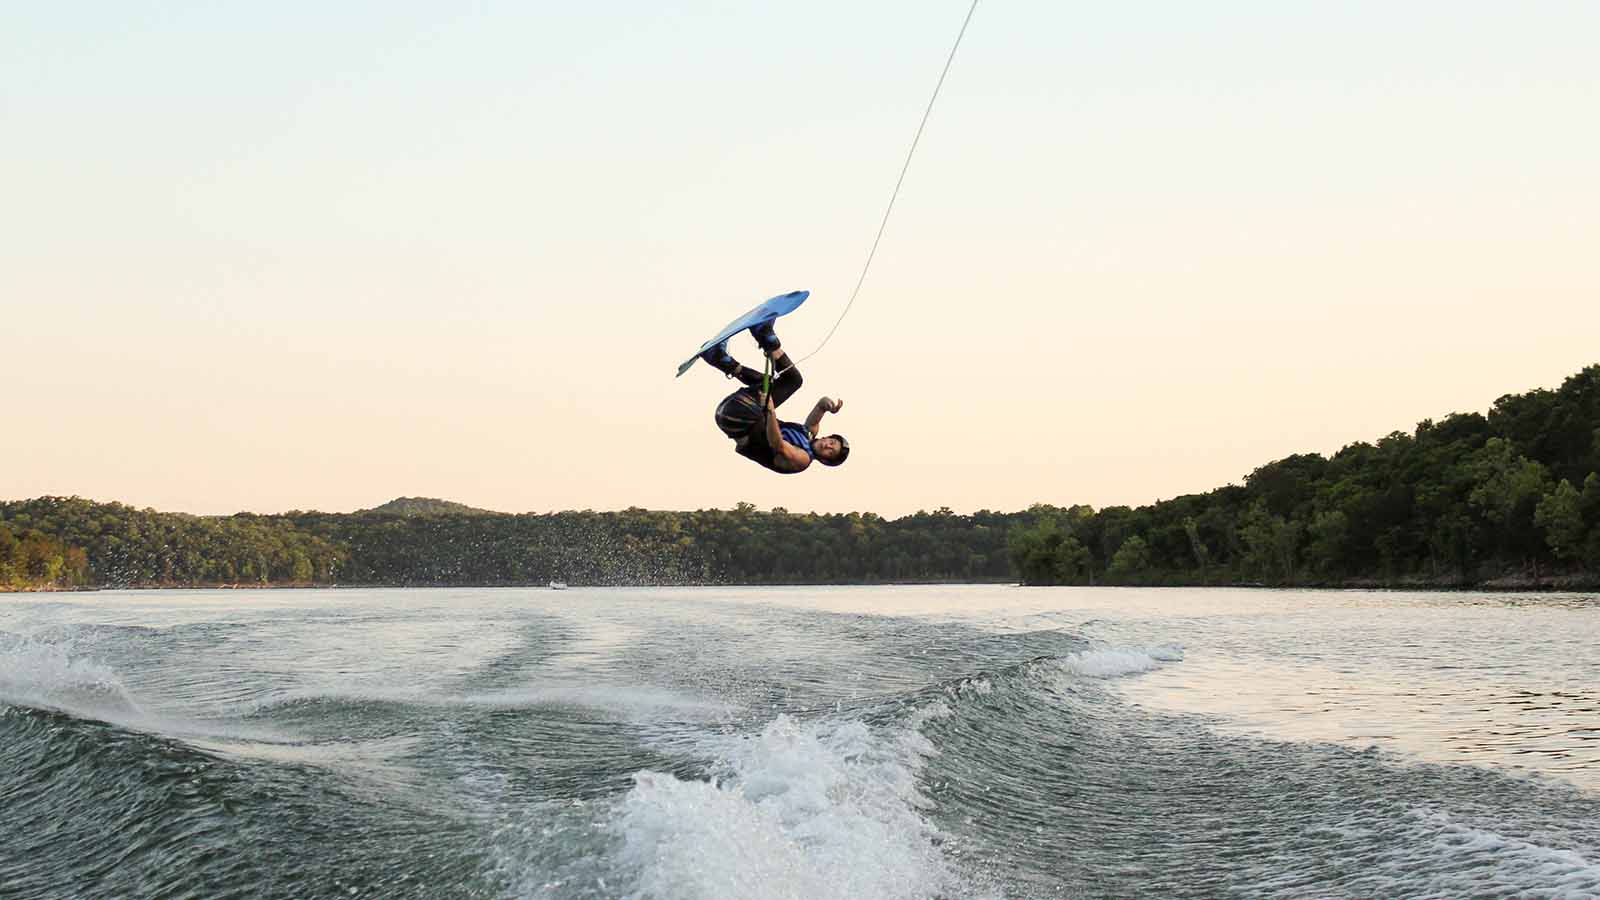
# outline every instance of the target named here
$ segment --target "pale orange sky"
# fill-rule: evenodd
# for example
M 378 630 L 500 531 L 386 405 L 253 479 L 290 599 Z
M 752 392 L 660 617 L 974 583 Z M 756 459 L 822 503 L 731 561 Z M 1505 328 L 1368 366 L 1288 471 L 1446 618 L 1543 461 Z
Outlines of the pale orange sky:
M 499 510 L 729 507 L 740 500 L 798 510 L 1018 509 L 1033 503 L 1136 504 L 1217 487 L 1290 452 L 1324 452 L 1560 380 L 1600 358 L 1599 6 L 1583 3 L 1144 4 L 1091 11 L 1038 2 L 979 5 L 860 298 L 792 401 L 797 421 L 820 392 L 846 399 L 830 422 L 855 448 L 847 466 L 780 478 L 734 455 L 710 413 L 731 384 L 703 366 L 674 381 L 672 368 L 724 321 L 768 295 L 805 287 L 815 294 L 779 331 L 793 352 L 810 352 L 843 308 L 966 2 L 933 3 L 809 4 L 789 9 L 615 4 L 599 9 L 367 4 L 321 9 L 27 9 L 0 36 L 0 314 L 10 390 L 0 454 L 0 499 L 63 493 L 195 513 L 364 508 L 397 496 L 435 496 Z

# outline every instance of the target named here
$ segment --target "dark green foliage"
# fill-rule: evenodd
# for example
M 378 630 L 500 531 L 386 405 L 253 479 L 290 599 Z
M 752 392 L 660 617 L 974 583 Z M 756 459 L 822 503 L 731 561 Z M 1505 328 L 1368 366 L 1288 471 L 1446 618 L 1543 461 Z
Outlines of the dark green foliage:
M 254 584 L 512 585 L 560 580 L 575 584 L 801 583 L 1022 580 L 1031 584 L 1469 584 L 1501 578 L 1557 574 L 1592 583 L 1600 573 L 1600 366 L 1590 366 L 1558 388 L 1501 397 L 1488 415 L 1458 414 L 1344 448 L 1331 457 L 1302 453 L 1260 466 L 1240 484 L 1135 508 L 1037 505 L 1023 512 L 959 515 L 946 508 L 890 520 L 869 513 L 797 514 L 740 504 L 734 510 L 584 512 L 509 515 L 438 500 L 406 498 L 351 515 L 296 511 L 276 516 L 198 517 L 60 497 L 0 503 L 0 588 Z
M 1330 458 L 1302 453 L 1259 467 L 1240 485 L 1133 509 L 1119 507 L 1020 527 L 1011 544 L 1019 573 L 1026 583 L 1197 584 L 1251 582 L 1274 584 L 1404 583 L 1450 585 L 1560 572 L 1583 584 L 1600 580 L 1600 400 L 1600 366 L 1590 366 L 1556 389 L 1500 397 L 1488 416 L 1461 413 L 1419 423 L 1414 434 L 1395 432 L 1374 443 L 1352 443 Z
M 17 533 L 4 524 L 0 524 L 0 590 L 70 588 L 88 583 L 88 559 L 82 548 L 65 546 L 60 539 L 31 528 Z
M 226 517 L 205 517 L 140 510 L 117 503 L 101 504 L 79 498 L 48 497 L 18 502 L 0 502 L 0 524 L 43 532 L 85 555 L 85 572 L 78 584 L 117 586 L 326 583 L 336 579 L 344 558 L 343 551 L 320 537 L 299 530 L 284 518 L 242 514 Z
M 515 515 L 479 511 L 411 514 L 290 512 L 279 516 L 240 515 L 213 517 L 167 514 L 79 498 L 45 498 L 0 504 L 0 522 L 53 535 L 60 546 L 75 546 L 86 564 L 75 584 L 114 586 L 193 586 L 231 584 L 516 585 L 560 580 L 575 584 L 643 584 L 1004 580 L 1012 576 L 1005 538 L 1016 516 L 987 512 L 960 516 L 945 508 L 890 521 L 871 514 L 825 515 L 757 512 L 749 503 L 730 511 L 656 512 L 635 508 L 613 513 L 579 512 Z

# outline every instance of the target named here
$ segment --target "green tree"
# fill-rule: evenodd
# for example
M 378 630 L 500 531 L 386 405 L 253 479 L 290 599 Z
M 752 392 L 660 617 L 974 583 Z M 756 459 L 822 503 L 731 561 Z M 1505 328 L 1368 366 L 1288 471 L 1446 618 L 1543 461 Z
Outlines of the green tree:
M 1270 513 L 1263 498 L 1253 502 L 1240 521 L 1240 540 L 1245 549 L 1241 565 L 1246 575 L 1280 583 L 1294 580 L 1297 571 L 1300 545 L 1305 527 L 1299 522 Z
M 1308 529 L 1308 542 L 1305 553 L 1306 563 L 1317 574 L 1325 576 L 1341 571 L 1349 529 L 1348 517 L 1342 510 L 1317 512 Z
M 1056 550 L 1055 576 L 1058 581 L 1070 584 L 1082 583 L 1092 578 L 1092 557 L 1089 551 L 1075 536 L 1066 535 Z
M 1476 483 L 1467 497 L 1496 528 L 1505 548 L 1531 557 L 1541 549 L 1533 519 L 1534 508 L 1550 487 L 1550 476 L 1545 466 L 1518 453 L 1510 441 L 1491 437 L 1471 462 L 1470 467 Z
M 1586 477 L 1580 500 L 1580 510 L 1584 518 L 1588 535 L 1580 558 L 1587 569 L 1600 573 L 1600 474 L 1592 472 Z
M 1061 529 L 1056 518 L 1043 518 L 1031 527 L 1014 529 L 1008 542 L 1011 559 L 1023 582 L 1032 585 L 1055 584 L 1059 579 L 1059 568 L 1056 554 L 1058 549 L 1067 536 Z
M 7 587 L 21 584 L 19 576 L 21 565 L 19 543 L 11 530 L 0 524 L 0 587 Z
M 294 582 L 307 583 L 313 580 L 314 570 L 311 558 L 301 551 L 295 551 L 293 555 L 291 577 Z
M 1107 572 L 1108 576 L 1116 578 L 1130 578 L 1146 572 L 1151 566 L 1150 552 L 1146 541 L 1138 535 L 1130 535 L 1124 541 L 1112 557 Z
M 1575 559 L 1582 551 L 1585 527 L 1580 507 L 1581 495 L 1568 480 L 1562 479 L 1551 492 L 1547 493 L 1537 505 L 1534 518 L 1535 524 L 1545 532 L 1547 544 L 1558 559 Z

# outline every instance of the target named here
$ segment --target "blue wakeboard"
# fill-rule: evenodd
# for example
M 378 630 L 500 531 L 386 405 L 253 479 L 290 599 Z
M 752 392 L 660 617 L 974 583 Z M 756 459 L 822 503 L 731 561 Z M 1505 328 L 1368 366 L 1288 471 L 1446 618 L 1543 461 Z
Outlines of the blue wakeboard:
M 809 297 L 809 291 L 801 290 L 773 297 L 763 302 L 732 321 L 713 337 L 702 344 L 697 352 L 678 367 L 676 375 L 680 376 L 695 364 L 701 353 L 728 339 L 739 332 L 756 325 L 774 320 L 795 310 Z

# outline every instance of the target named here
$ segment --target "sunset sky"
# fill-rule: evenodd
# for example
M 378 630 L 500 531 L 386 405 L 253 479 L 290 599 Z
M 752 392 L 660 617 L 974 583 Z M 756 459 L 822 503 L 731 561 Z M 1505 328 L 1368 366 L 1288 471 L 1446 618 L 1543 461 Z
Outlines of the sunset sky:
M 732 384 L 705 366 L 674 380 L 673 368 L 725 321 L 767 296 L 805 287 L 814 296 L 778 330 L 792 353 L 810 353 L 843 309 L 967 2 L 619 3 L 82 3 L 15 6 L 0 31 L 0 327 L 8 390 L 0 450 L 0 499 L 72 494 L 192 513 L 365 508 L 401 495 L 439 497 L 499 510 L 729 507 L 741 500 L 798 511 L 1016 510 L 1035 502 L 1136 505 L 1241 480 L 1253 467 L 1295 452 L 1325 452 L 1560 380 L 1600 358 L 1600 7 L 1592 2 L 980 3 L 935 110 L 860 298 L 816 359 L 787 417 L 801 420 L 819 393 L 846 400 L 826 424 L 854 445 L 848 465 L 780 478 L 734 455 L 711 413 Z M 759 365 L 753 341 L 739 337 L 733 352 Z

